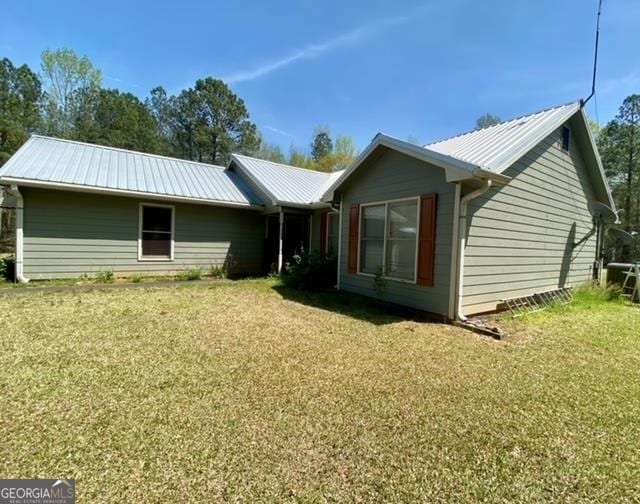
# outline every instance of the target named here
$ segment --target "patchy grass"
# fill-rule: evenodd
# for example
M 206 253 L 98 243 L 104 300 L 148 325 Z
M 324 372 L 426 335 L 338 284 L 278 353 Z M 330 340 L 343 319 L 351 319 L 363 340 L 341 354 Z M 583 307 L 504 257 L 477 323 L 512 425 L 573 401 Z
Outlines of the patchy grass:
M 0 439 L 0 473 L 4 477 L 76 477 L 80 499 L 87 502 L 344 501 L 372 502 L 403 501 L 621 501 L 637 499 L 640 490 L 640 309 L 620 303 L 577 303 L 508 323 L 511 337 L 501 343 L 450 326 L 407 321 L 376 311 L 365 300 L 345 295 L 293 293 L 271 281 L 244 281 L 194 286 L 0 296 Z
M 134 273 L 126 277 L 116 277 L 112 271 L 99 271 L 92 275 L 84 274 L 79 277 L 74 278 L 35 280 L 31 279 L 28 283 L 16 283 L 0 278 L 0 293 L 2 289 L 26 289 L 48 287 L 57 287 L 112 284 L 145 283 L 151 284 L 156 283 L 179 282 L 190 281 L 204 279 L 223 279 L 227 278 L 216 275 L 203 275 L 201 269 L 191 269 L 179 272 L 175 275 L 143 275 L 139 273 Z

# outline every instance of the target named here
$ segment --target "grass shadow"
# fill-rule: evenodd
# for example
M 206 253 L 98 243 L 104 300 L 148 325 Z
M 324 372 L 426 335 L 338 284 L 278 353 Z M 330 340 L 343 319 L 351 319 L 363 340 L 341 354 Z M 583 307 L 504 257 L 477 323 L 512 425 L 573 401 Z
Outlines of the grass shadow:
M 384 325 L 399 322 L 405 320 L 411 320 L 419 322 L 434 322 L 433 318 L 427 314 L 410 308 L 392 304 L 356 294 L 336 290 L 316 291 L 302 291 L 290 288 L 280 284 L 270 286 L 275 291 L 284 299 L 309 306 L 344 315 L 377 325 Z

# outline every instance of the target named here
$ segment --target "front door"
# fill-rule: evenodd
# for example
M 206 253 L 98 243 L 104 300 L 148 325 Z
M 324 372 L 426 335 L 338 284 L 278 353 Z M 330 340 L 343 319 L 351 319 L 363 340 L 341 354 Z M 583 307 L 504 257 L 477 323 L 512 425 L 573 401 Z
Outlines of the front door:
M 285 214 L 284 221 L 283 254 L 283 263 L 290 262 L 295 254 L 299 254 L 303 251 L 308 251 L 309 245 L 309 215 Z

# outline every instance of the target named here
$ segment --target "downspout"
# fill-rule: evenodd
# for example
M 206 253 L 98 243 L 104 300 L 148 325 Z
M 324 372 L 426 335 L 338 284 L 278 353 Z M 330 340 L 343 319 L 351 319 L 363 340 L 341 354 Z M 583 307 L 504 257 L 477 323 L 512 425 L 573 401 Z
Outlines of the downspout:
M 16 243 L 15 266 L 15 281 L 21 283 L 28 283 L 29 279 L 24 276 L 24 250 L 23 246 L 24 238 L 24 234 L 23 230 L 24 224 L 24 201 L 17 185 L 12 185 L 9 192 L 16 197 Z
M 278 258 L 278 273 L 282 273 L 283 261 L 283 237 L 284 217 L 284 213 L 280 207 L 279 214 L 279 235 Z
M 459 248 L 458 249 L 458 281 L 457 279 L 458 290 L 456 306 L 456 320 L 464 322 L 467 318 L 463 312 L 464 271 L 464 258 L 467 236 L 467 219 L 468 203 L 472 200 L 487 192 L 492 186 L 492 181 L 489 179 L 485 179 L 481 187 L 464 196 L 460 200 L 458 239 Z

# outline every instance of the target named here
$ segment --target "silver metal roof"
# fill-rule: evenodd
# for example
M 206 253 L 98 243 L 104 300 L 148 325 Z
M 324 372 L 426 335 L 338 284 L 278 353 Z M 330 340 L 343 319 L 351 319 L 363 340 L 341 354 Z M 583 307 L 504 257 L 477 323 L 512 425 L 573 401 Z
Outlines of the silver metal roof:
M 492 126 L 426 145 L 425 148 L 478 166 L 496 173 L 501 173 L 562 124 L 580 109 L 580 102 L 575 102 L 521 117 Z
M 342 172 L 325 173 L 262 160 L 242 155 L 234 154 L 232 158 L 241 170 L 271 198 L 273 204 L 308 205 L 319 202 L 324 190 L 335 180 L 340 176 Z
M 239 175 L 223 167 L 108 147 L 33 135 L 0 170 L 0 181 L 30 183 L 82 189 L 130 193 L 143 193 L 160 197 L 192 200 L 241 206 L 263 206 L 262 201 Z

